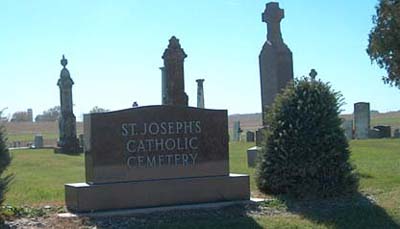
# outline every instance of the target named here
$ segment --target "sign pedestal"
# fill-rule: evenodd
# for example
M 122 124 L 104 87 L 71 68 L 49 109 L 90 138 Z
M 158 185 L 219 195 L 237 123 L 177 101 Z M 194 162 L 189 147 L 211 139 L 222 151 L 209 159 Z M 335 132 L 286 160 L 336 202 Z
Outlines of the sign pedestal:
M 200 203 L 241 200 L 250 200 L 249 179 L 249 175 L 231 174 L 228 176 L 204 177 L 176 179 L 169 179 L 145 181 L 126 182 L 122 183 L 96 184 L 92 185 L 85 183 L 65 184 L 66 194 L 66 202 L 68 210 L 74 212 L 84 212 L 147 207 L 151 207 Z

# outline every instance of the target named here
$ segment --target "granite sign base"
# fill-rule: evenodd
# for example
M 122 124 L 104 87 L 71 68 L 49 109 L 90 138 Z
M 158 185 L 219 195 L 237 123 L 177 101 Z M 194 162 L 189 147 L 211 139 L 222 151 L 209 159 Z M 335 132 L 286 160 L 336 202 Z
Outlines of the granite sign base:
M 191 178 L 169 179 L 125 182 L 117 183 L 96 184 L 78 183 L 65 185 L 65 197 L 67 209 L 72 212 L 87 212 L 124 209 L 164 206 L 187 204 L 217 202 L 221 201 L 248 200 L 250 199 L 249 175 L 231 174 L 228 176 L 203 177 Z

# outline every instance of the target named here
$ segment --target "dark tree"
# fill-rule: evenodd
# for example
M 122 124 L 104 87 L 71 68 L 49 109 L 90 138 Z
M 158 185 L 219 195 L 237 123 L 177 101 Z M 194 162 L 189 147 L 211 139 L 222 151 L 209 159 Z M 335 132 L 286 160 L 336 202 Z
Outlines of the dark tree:
M 373 16 L 374 27 L 369 34 L 369 44 L 367 50 L 367 52 L 371 59 L 371 61 L 375 61 L 379 66 L 387 71 L 387 76 L 383 76 L 383 81 L 387 84 L 398 87 L 400 90 L 400 0 L 380 0 L 378 5 L 376 7 L 376 15 Z
M 107 109 L 102 108 L 97 106 L 93 107 L 90 111 L 90 113 L 100 113 L 109 112 L 109 110 Z
M 290 85 L 278 96 L 267 114 L 267 125 L 266 138 L 257 170 L 257 184 L 260 190 L 266 193 L 277 194 L 285 194 L 297 198 L 323 198 L 349 194 L 357 191 L 358 180 L 349 161 L 350 152 L 347 140 L 341 127 L 341 121 L 339 114 L 341 97 L 339 93 L 332 91 L 329 85 L 318 80 L 305 78 L 296 81 Z

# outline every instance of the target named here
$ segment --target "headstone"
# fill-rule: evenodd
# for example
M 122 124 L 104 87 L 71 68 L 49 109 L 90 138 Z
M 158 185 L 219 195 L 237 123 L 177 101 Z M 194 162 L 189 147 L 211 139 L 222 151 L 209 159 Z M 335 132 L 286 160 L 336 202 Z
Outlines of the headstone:
M 393 137 L 396 138 L 400 138 L 400 129 L 395 129 L 394 132 Z
M 354 139 L 353 138 L 353 120 L 343 120 L 342 125 L 342 129 L 343 127 L 345 135 L 347 139 L 348 140 Z
M 370 104 L 365 102 L 354 103 L 354 128 L 355 132 L 354 137 L 356 139 L 367 139 L 370 127 Z
M 368 138 L 373 139 L 377 139 L 381 138 L 381 131 L 378 129 L 372 128 L 374 129 L 369 129 L 368 132 Z
M 254 132 L 250 131 L 247 131 L 246 134 L 246 141 L 249 142 L 254 142 L 255 140 L 255 136 Z
M 234 121 L 233 128 L 232 140 L 236 142 L 240 141 L 241 128 L 240 127 L 240 121 Z
M 135 108 L 114 112 L 89 114 L 84 116 L 85 160 L 86 183 L 66 185 L 66 206 L 71 211 L 82 212 L 102 210 L 170 205 L 245 199 L 249 199 L 249 184 L 248 176 L 243 175 L 235 176 L 229 175 L 229 163 L 227 127 L 228 123 L 226 110 L 209 110 L 178 106 L 151 106 Z
M 391 127 L 386 125 L 381 125 L 377 126 L 374 126 L 374 130 L 375 129 L 379 130 L 380 133 L 379 138 L 391 138 Z
M 34 139 L 34 144 L 35 148 L 43 148 L 43 136 L 41 135 L 36 135 Z
M 79 135 L 79 141 L 81 149 L 82 148 L 84 147 L 84 135 L 82 134 Z
M 60 94 L 61 114 L 59 120 L 59 138 L 58 145 L 61 153 L 76 153 L 80 152 L 79 141 L 76 136 L 76 120 L 75 116 L 73 112 L 72 91 L 72 87 L 74 83 L 66 66 L 68 62 L 63 55 L 61 62 L 63 68 L 61 71 L 60 78 L 57 84 L 60 89 Z
M 27 111 L 28 119 L 29 122 L 33 122 L 33 111 L 30 107 Z
M 261 148 L 257 146 L 256 146 L 249 148 L 247 151 L 247 157 L 248 167 L 256 167 L 257 162 Z
M 279 3 L 272 2 L 266 4 L 266 8 L 262 16 L 262 21 L 267 23 L 267 40 L 264 44 L 259 56 L 259 57 L 261 88 L 262 108 L 262 114 L 264 114 L 272 104 L 276 96 L 289 82 L 293 80 L 293 70 L 292 53 L 285 43 L 283 42 L 280 25 L 281 20 L 284 18 L 284 10 L 279 8 Z M 263 124 L 265 127 L 266 123 L 265 116 L 263 115 Z
M 167 103 L 167 79 L 165 71 L 165 67 L 160 67 L 162 80 L 161 81 L 161 93 L 162 91 L 161 95 L 162 105 L 166 105 Z
M 178 39 L 174 36 L 169 40 L 169 44 L 162 57 L 164 60 L 164 70 L 167 78 L 166 83 L 167 95 L 166 102 L 167 105 L 173 105 L 188 106 L 188 97 L 184 90 L 184 60 L 187 56 L 183 49 L 182 49 Z
M 197 107 L 200 108 L 205 108 L 204 99 L 204 90 L 203 85 L 204 79 L 198 79 L 196 80 L 197 84 Z

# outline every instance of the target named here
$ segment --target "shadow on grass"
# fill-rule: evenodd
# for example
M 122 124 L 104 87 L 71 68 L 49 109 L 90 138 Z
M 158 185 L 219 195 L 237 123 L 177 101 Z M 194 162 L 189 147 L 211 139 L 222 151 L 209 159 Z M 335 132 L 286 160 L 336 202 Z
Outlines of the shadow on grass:
M 235 206 L 231 206 L 218 209 L 207 209 L 185 210 L 180 210 L 164 212 L 159 212 L 147 214 L 137 214 L 133 216 L 125 217 L 91 217 L 85 224 L 92 226 L 96 226 L 97 229 L 114 228 L 174 228 L 188 228 L 192 229 L 197 228 L 248 228 L 261 229 L 262 227 L 251 217 L 246 214 L 247 212 L 246 207 L 242 205 Z
M 325 225 L 329 227 L 338 228 L 400 228 L 400 224 L 396 223 L 387 213 L 383 208 L 379 206 L 370 198 L 366 197 L 360 193 L 358 193 L 350 197 L 313 201 L 298 201 L 281 198 L 280 200 L 284 202 L 289 212 L 300 215 L 314 222 Z

